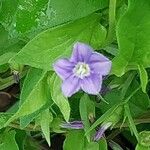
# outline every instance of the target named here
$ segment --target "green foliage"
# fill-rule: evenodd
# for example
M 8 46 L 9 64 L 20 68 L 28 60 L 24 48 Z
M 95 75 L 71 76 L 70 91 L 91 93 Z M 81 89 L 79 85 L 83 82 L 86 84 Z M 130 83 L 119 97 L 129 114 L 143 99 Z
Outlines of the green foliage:
M 51 87 L 51 94 L 53 102 L 58 106 L 63 115 L 65 120 L 68 122 L 70 115 L 70 106 L 67 98 L 63 96 L 65 95 L 62 94 L 61 88 L 61 84 L 62 82 L 57 75 L 56 77 L 56 74 L 53 74 L 51 78 L 51 80 L 49 84 Z
M 105 112 L 113 106 L 120 103 L 121 102 L 125 101 L 130 95 L 132 95 L 129 100 L 128 102 L 129 106 L 133 109 L 130 110 L 133 117 L 136 117 L 143 113 L 148 109 L 150 101 L 148 96 L 145 92 L 144 94 L 140 88 L 133 96 L 132 93 L 139 87 L 140 87 L 139 83 L 135 80 L 133 80 L 128 88 L 126 92 L 126 94 L 124 90 L 122 90 L 114 89 L 106 94 L 104 98 L 105 98 L 105 99 L 109 104 L 109 105 L 103 102 L 101 103 L 99 107 L 100 107 L 100 108 L 103 113 Z M 122 97 L 122 91 L 123 91 L 123 95 L 125 95 L 126 96 Z M 124 83 L 123 88 L 125 88 L 125 84 Z M 129 83 L 128 79 L 127 81 L 126 79 L 127 83 Z
M 150 0 L 77 0 L 2 0 L 0 2 L 0 111 L 4 103 L 11 102 L 5 106 L 9 108 L 4 112 L 0 113 L 0 150 L 37 150 L 44 149 L 43 144 L 43 137 L 47 141 L 48 145 L 52 147 L 58 132 L 61 136 L 65 136 L 65 140 L 63 146 L 63 150 L 105 150 L 109 149 L 108 145 L 113 149 L 122 149 L 123 146 L 116 143 L 120 131 L 123 137 L 122 130 L 131 131 L 131 135 L 124 136 L 136 150 L 150 150 L 150 137 L 149 128 L 150 119 L 149 115 L 150 101 L 149 97 L 150 47 Z M 61 88 L 63 82 L 54 72 L 53 65 L 57 59 L 64 58 L 69 58 L 72 52 L 73 46 L 77 42 L 82 42 L 91 46 L 95 51 L 100 52 L 112 61 L 112 72 L 107 77 L 103 77 L 103 85 L 100 93 L 106 102 L 99 100 L 98 95 L 88 95 L 82 91 L 68 98 L 63 95 Z M 99 126 L 104 127 L 107 123 L 111 123 L 109 130 L 98 142 L 94 141 L 93 138 Z M 83 130 L 78 130 L 66 128 L 61 128 L 62 121 L 67 123 L 81 120 L 84 126 Z M 18 72 L 20 82 L 15 85 L 14 74 L 14 70 Z M 145 128 L 140 129 L 141 122 Z M 122 128 L 118 129 L 110 130 L 114 128 Z M 123 145 L 127 148 L 129 145 Z M 91 84 L 87 85 L 91 88 Z
M 95 117 L 95 107 L 94 102 L 91 101 L 88 95 L 85 94 L 81 97 L 80 102 L 80 106 L 79 104 L 80 112 L 81 120 L 83 121 L 84 127 L 84 131 L 86 132 L 90 126 L 90 120 L 93 121 Z M 89 142 L 90 140 L 90 135 L 87 135 L 87 138 Z
M 12 115 L 13 114 L 1 113 L 0 114 L 0 129 L 2 129 L 7 121 Z
M 3 137 L 1 142 L 3 143 L 1 144 L 0 145 L 0 149 L 3 150 L 9 150 L 10 149 L 15 150 L 19 150 L 18 146 L 15 140 L 15 135 L 16 133 L 13 129 L 12 131 L 4 132 Z
M 111 124 L 114 125 L 119 122 L 122 117 L 122 113 L 123 107 L 122 103 L 118 103 L 120 104 L 117 104 L 113 106 L 109 109 L 99 118 L 95 121 L 91 127 L 87 130 L 86 134 L 90 132 L 90 131 L 94 129 L 99 125 L 102 123 L 104 123 L 104 124 L 109 122 L 113 123 Z
M 44 71 L 40 71 L 37 69 L 31 69 L 27 77 L 24 83 L 23 89 L 21 95 L 21 105 L 19 109 L 15 114 L 15 115 L 11 117 L 8 121 L 6 125 L 8 124 L 15 119 L 29 115 L 33 113 L 39 109 L 47 103 L 49 99 L 48 92 L 48 88 L 47 84 L 45 84 L 47 80 L 47 77 Z M 29 75 L 31 73 L 37 73 L 38 71 L 38 75 L 36 79 L 34 76 Z M 32 81 L 31 83 L 32 79 L 34 79 L 33 82 Z
M 9 32 L 10 36 L 28 36 L 26 37 L 31 38 L 35 35 L 43 30 L 48 28 L 49 27 L 57 26 L 57 25 L 61 24 L 81 18 L 90 14 L 100 9 L 102 9 L 108 6 L 108 0 L 103 1 L 103 0 L 88 1 L 84 0 L 80 1 L 81 0 L 72 1 L 74 0 L 64 0 L 66 1 L 58 0 L 37 0 L 39 1 L 33 0 L 28 1 L 20 0 L 21 1 L 16 0 L 12 2 L 11 0 L 6 0 L 1 2 L 2 7 L 1 8 L 2 13 L 0 15 L 0 21 Z
M 150 148 L 150 131 L 143 131 L 139 133 L 139 142 L 136 146 L 136 150 L 149 150 Z
M 107 142 L 105 138 L 101 138 L 99 142 L 99 150 L 107 150 Z
M 125 113 L 125 118 L 127 118 L 127 120 L 129 123 L 129 127 L 131 131 L 132 134 L 133 132 L 138 142 L 139 139 L 138 132 L 134 123 L 133 119 L 131 115 L 130 109 L 128 104 L 126 104 L 124 105 Z
M 14 58 L 11 60 L 16 62 L 16 63 L 28 65 L 37 68 L 39 68 L 47 70 L 52 70 L 52 66 L 53 64 L 58 58 L 63 57 L 69 56 L 71 54 L 71 50 L 74 43 L 78 41 L 84 42 L 90 44 L 96 48 L 99 48 L 104 41 L 106 33 L 105 29 L 99 24 L 99 19 L 100 15 L 94 14 L 87 17 L 83 18 L 71 23 L 69 23 L 65 25 L 59 26 L 55 28 L 51 28 L 41 33 L 29 42 L 20 52 L 16 54 Z
M 84 146 L 84 132 L 79 130 L 75 131 L 70 131 L 67 136 L 64 142 L 63 149 L 66 150 L 71 150 L 69 149 L 76 150 L 78 147 L 78 150 L 83 150 Z M 78 142 L 78 146 L 77 144 Z
M 68 135 L 67 135 L 65 140 L 64 143 L 63 148 L 64 150 L 68 150 L 72 149 L 73 150 L 77 149 L 77 145 L 76 145 L 78 142 L 78 149 L 81 150 L 85 149 L 86 150 L 107 150 L 107 143 L 105 139 L 103 138 L 98 142 L 88 142 L 85 137 L 84 134 L 84 132 L 80 130 L 76 130 L 78 131 L 69 131 Z
M 47 109 L 41 113 L 40 116 L 40 121 L 41 129 L 45 137 L 47 142 L 49 145 L 50 147 L 50 123 L 52 122 L 53 118 L 52 114 L 49 112 L 49 109 Z
M 141 65 L 145 67 L 149 67 L 150 65 L 150 59 L 149 61 L 150 53 L 150 19 L 149 21 L 150 15 L 150 1 L 144 0 L 139 0 L 137 1 L 133 0 L 129 0 L 129 5 L 127 11 L 121 18 L 118 22 L 117 29 L 117 35 L 119 50 L 119 54 L 115 58 L 113 61 L 113 73 L 119 76 L 124 75 L 125 71 L 130 69 L 134 69 L 138 67 L 138 65 Z
M 148 76 L 146 71 L 143 66 L 140 65 L 138 66 L 139 70 L 141 82 L 141 85 L 143 92 L 146 92 L 146 88 L 148 81 Z

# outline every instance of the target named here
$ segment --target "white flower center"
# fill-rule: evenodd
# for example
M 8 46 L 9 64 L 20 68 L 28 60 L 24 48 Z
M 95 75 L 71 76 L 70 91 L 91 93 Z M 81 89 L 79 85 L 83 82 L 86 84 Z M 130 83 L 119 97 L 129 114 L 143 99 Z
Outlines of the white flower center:
M 89 65 L 83 62 L 78 62 L 80 63 L 76 64 L 73 70 L 73 73 L 78 77 L 82 79 L 85 77 L 90 75 L 90 69 Z

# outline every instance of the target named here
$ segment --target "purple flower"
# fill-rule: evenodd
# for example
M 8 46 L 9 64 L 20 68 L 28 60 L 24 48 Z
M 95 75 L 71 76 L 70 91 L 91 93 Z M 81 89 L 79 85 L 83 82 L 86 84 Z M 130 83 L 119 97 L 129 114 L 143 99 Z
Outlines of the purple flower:
M 75 121 L 67 123 L 65 122 L 60 125 L 60 127 L 64 128 L 73 129 L 83 129 L 84 127 L 82 121 Z
M 77 42 L 74 46 L 72 55 L 70 59 L 59 59 L 54 65 L 54 69 L 58 76 L 63 80 L 62 89 L 63 94 L 67 97 L 70 97 L 81 89 L 87 93 L 91 94 L 96 95 L 100 92 L 102 83 L 102 76 L 108 75 L 110 71 L 111 67 L 111 61 L 107 58 L 101 54 L 93 51 L 93 49 L 89 46 L 85 44 Z
M 109 122 L 101 126 L 97 132 L 96 133 L 93 140 L 96 141 L 97 141 L 102 138 L 102 137 L 104 133 L 112 124 L 113 123 Z

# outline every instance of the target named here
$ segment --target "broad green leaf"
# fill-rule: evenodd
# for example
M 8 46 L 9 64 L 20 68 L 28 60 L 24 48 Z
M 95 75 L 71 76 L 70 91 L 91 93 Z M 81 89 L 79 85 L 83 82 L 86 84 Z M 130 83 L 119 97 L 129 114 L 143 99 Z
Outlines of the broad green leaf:
M 45 78 L 44 81 L 42 81 L 45 75 L 45 72 L 39 69 L 31 68 L 28 73 L 23 84 L 23 85 L 20 97 L 20 106 L 21 108 L 24 103 L 25 102 L 30 100 L 32 102 L 32 106 L 35 107 L 36 101 L 38 104 L 40 101 L 41 105 L 36 111 L 33 111 L 33 113 L 29 113 L 28 116 L 21 117 L 20 120 L 21 127 L 25 127 L 26 126 L 34 119 L 41 109 L 43 109 L 42 107 L 46 108 L 48 105 L 51 101 L 50 97 L 48 95 L 48 91 L 49 91 L 46 80 Z M 46 89 L 43 89 L 38 87 L 41 82 L 43 82 L 41 86 Z M 45 84 L 45 88 L 44 85 L 44 83 Z M 28 107 L 27 111 L 29 109 Z M 38 92 L 39 94 L 36 93 Z M 31 109 L 30 111 L 32 111 Z M 39 90 L 41 91 L 38 91 Z M 39 102 L 38 101 L 39 99 Z M 46 107 L 45 106 L 46 104 Z
M 107 146 L 107 142 L 105 138 L 101 138 L 98 143 L 99 143 L 99 150 L 107 150 L 108 149 Z
M 17 8 L 18 2 L 18 0 L 10 1 L 12 0 L 3 0 L 5 1 L 0 1 L 1 8 L 0 13 L 0 22 L 6 27 L 4 28 L 8 27 L 8 26 L 12 21 L 13 17 L 15 14 Z
M 146 88 L 148 81 L 148 77 L 147 73 L 145 69 L 142 65 L 138 65 L 138 67 L 140 75 L 141 85 L 143 92 L 146 92 Z
M 19 150 L 18 146 L 16 142 L 15 137 L 16 132 L 14 130 L 10 130 L 12 131 L 6 132 L 3 133 L 2 144 L 0 144 L 0 149 L 3 150 Z
M 63 150 L 74 150 L 78 149 L 79 150 L 83 150 L 84 148 L 84 141 L 85 143 L 84 136 L 84 132 L 80 130 L 72 130 L 71 132 L 70 130 L 66 137 L 65 142 L 64 140 Z
M 6 43 L 8 42 L 8 33 L 2 25 L 0 23 L 0 40 L 1 38 L 0 43 L 0 56 L 2 53 L 2 49 L 5 45 L 6 47 Z
M 48 110 L 50 109 L 47 109 L 41 113 L 40 116 L 40 123 L 42 131 L 49 146 L 50 146 L 50 123 L 52 122 L 53 118 L 53 117 L 50 111 Z
M 61 86 L 62 82 L 60 78 L 55 74 L 53 74 L 52 78 L 51 76 L 51 80 L 49 84 L 49 85 L 51 88 L 51 93 L 52 99 L 54 102 L 59 108 L 64 117 L 64 119 L 68 122 L 70 115 L 70 106 L 68 100 L 63 94 L 61 90 Z
M 57 24 L 61 24 L 65 22 L 72 21 L 86 16 L 100 9 L 102 9 L 108 6 L 108 0 L 93 0 L 95 1 L 79 0 L 74 1 L 72 0 L 50 0 L 49 3 L 48 13 L 52 13 L 48 15 L 52 17 L 53 15 L 53 19 L 51 19 L 51 23 L 54 27 Z
M 114 56 L 116 56 L 118 53 L 118 47 L 115 45 L 111 44 L 111 45 L 104 47 L 103 50 L 104 50 L 108 53 Z
M 31 114 L 20 118 L 20 127 L 23 128 L 24 128 L 38 116 L 42 111 L 46 109 L 50 106 L 50 102 L 47 103 L 38 110 Z M 52 101 L 51 99 L 50 101 Z
M 86 148 L 86 150 L 100 150 L 99 148 L 99 144 L 96 142 L 89 142 L 91 143 L 87 143 Z M 102 150 L 104 149 L 100 149 Z
M 85 94 L 81 97 L 80 101 L 80 105 L 79 106 L 81 119 L 83 122 L 84 126 L 84 130 L 85 132 L 90 128 L 90 124 L 89 120 L 92 119 L 92 121 L 95 117 L 95 107 L 94 102 L 92 102 L 87 94 Z M 88 140 L 89 142 L 90 140 L 90 134 L 87 134 L 86 136 Z
M 126 70 L 138 68 L 138 65 L 142 65 L 144 67 L 149 67 L 150 65 L 150 18 L 150 1 L 146 0 L 129 0 L 129 5 L 127 11 L 121 18 L 118 23 L 117 28 L 117 36 L 119 47 L 119 53 L 115 58 L 113 61 L 113 67 L 112 72 L 118 76 L 120 76 L 124 74 Z
M 8 36 L 8 33 L 7 32 L 1 24 L 0 25 L 0 40 L 1 38 L 0 43 L 0 65 L 4 65 L 4 64 L 8 63 L 9 59 L 13 57 L 25 44 L 25 42 L 17 40 L 18 39 L 12 39 L 10 40 Z
M 150 150 L 150 147 L 145 147 L 139 144 L 137 144 L 135 150 Z
M 130 109 L 128 104 L 126 104 L 124 105 L 125 113 L 126 118 L 127 117 L 129 124 L 129 126 L 131 130 L 131 132 L 133 132 L 137 140 L 138 141 L 139 141 L 139 137 L 138 132 L 134 123 L 133 119 L 131 115 Z
M 89 44 L 95 48 L 99 48 L 102 44 L 104 41 L 106 34 L 106 32 L 104 28 L 99 24 L 99 20 L 100 16 L 96 14 L 94 14 L 89 16 L 75 21 L 71 23 L 47 30 L 38 35 L 27 44 L 16 56 L 12 58 L 12 61 L 15 61 L 16 63 L 28 65 L 37 68 L 39 68 L 47 70 L 53 70 L 52 66 L 53 64 L 58 58 L 70 56 L 73 47 L 72 47 L 74 43 L 78 41 L 83 42 Z
M 15 119 L 31 114 L 38 110 L 48 102 L 49 98 L 48 94 L 47 77 L 46 72 L 42 71 L 43 70 L 39 71 L 38 69 L 31 69 L 25 80 L 22 91 L 21 96 L 22 102 L 18 111 L 10 118 L 6 124 L 7 125 L 12 121 Z M 33 72 L 35 73 L 35 76 L 33 76 Z M 30 76 L 31 74 L 32 76 Z M 39 74 L 36 74 L 37 73 Z
M 10 58 L 13 58 L 11 57 L 15 56 L 16 53 L 14 52 L 10 52 L 6 53 L 0 56 L 0 65 L 2 65 L 8 63 Z
M 8 121 L 8 119 L 12 117 L 13 114 L 5 113 L 0 113 L 0 129 L 2 129 L 7 121 Z
M 14 0 L 12 3 L 12 0 L 6 0 L 1 2 L 2 7 L 1 10 L 3 13 L 0 14 L 0 21 L 5 27 L 9 32 L 9 33 L 12 37 L 17 36 L 26 36 L 30 38 L 31 38 L 38 33 L 43 30 L 49 28 L 47 27 L 52 27 L 71 21 L 84 17 L 100 9 L 102 9 L 108 6 L 108 0 L 93 0 L 95 1 L 79 0 L 74 1 L 72 0 L 27 0 L 29 1 L 21 0 Z

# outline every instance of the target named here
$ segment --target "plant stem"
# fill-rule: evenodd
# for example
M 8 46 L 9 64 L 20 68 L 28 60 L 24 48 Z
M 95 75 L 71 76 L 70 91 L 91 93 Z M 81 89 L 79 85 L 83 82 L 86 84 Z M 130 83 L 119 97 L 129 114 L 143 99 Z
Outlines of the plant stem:
M 20 124 L 16 122 L 12 122 L 14 123 L 11 123 L 7 126 L 14 128 L 22 130 L 31 131 L 38 131 L 42 130 L 38 127 L 35 128 L 35 126 L 31 124 L 29 124 L 26 128 L 22 129 L 20 128 Z
M 141 118 L 137 119 L 134 119 L 134 121 L 135 125 L 136 125 L 144 123 L 150 123 L 150 118 Z M 128 127 L 128 124 L 126 123 L 123 124 L 123 126 L 122 123 L 120 123 L 116 124 L 113 128 L 120 128 L 121 124 L 122 126 L 122 127 Z
M 116 21 L 115 16 L 116 18 L 116 0 L 110 0 L 109 3 L 109 25 L 108 32 L 105 45 L 107 45 L 113 42 L 115 33 Z

